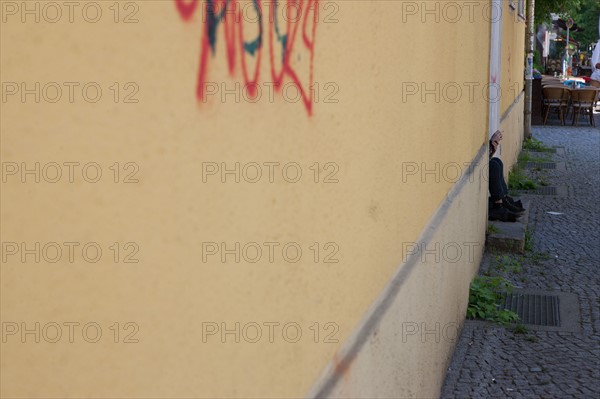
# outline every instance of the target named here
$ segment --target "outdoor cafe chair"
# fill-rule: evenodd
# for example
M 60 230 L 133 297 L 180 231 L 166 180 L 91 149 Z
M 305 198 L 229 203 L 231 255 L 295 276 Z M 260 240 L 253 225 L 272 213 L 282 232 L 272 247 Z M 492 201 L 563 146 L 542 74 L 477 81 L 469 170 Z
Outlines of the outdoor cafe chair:
M 567 92 L 570 90 L 568 86 L 566 86 L 559 82 L 554 82 L 556 83 L 550 83 L 544 86 L 542 86 L 542 99 L 541 98 L 542 106 L 542 115 L 545 115 L 544 111 L 546 108 L 545 104 L 547 103 L 545 96 L 543 93 L 544 88 L 554 88 L 562 90 L 566 88 Z M 566 104 L 564 104 L 566 112 L 564 116 L 566 119 L 568 116 L 570 107 L 570 94 L 566 100 Z
M 544 126 L 546 125 L 549 113 L 551 109 L 558 111 L 562 125 L 564 125 L 564 113 L 567 109 L 569 98 L 569 89 L 563 86 L 547 86 L 542 88 L 543 98 Z
M 572 125 L 578 125 L 580 115 L 589 115 L 590 124 L 595 127 L 595 123 L 593 113 L 593 109 L 597 99 L 598 89 L 594 88 L 585 88 L 581 89 L 576 89 L 571 91 L 571 105 L 573 109 L 573 120 Z

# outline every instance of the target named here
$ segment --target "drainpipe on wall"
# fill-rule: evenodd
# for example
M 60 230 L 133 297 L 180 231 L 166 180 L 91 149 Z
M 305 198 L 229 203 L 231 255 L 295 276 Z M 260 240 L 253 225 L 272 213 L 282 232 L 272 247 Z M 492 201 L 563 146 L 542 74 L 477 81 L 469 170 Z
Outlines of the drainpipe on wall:
M 535 42 L 534 41 L 534 14 L 535 0 L 528 0 L 527 25 L 527 47 L 526 70 L 525 92 L 524 130 L 524 138 L 527 139 L 532 137 L 531 126 L 532 101 L 533 55 Z
M 496 98 L 501 84 L 501 60 L 502 38 L 502 0 L 492 0 L 492 5 L 491 12 L 493 14 L 495 9 L 497 16 L 491 15 L 491 29 L 490 52 L 489 98 Z M 500 127 L 500 101 L 489 101 L 489 115 L 488 138 Z M 501 148 L 499 148 L 498 153 L 501 153 Z

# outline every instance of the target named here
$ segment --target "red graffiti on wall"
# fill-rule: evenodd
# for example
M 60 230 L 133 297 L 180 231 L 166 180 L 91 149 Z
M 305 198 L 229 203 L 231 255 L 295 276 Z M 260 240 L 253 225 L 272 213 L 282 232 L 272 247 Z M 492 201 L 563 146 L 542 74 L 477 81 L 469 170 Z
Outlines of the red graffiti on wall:
M 229 73 L 234 78 L 237 62 L 238 51 L 244 83 L 251 97 L 256 96 L 259 82 L 265 33 L 265 25 L 268 32 L 269 58 L 272 82 L 275 91 L 280 91 L 286 77 L 297 87 L 308 114 L 312 115 L 313 97 L 313 69 L 315 42 L 319 0 L 289 0 L 285 2 L 280 0 L 252 0 L 250 4 L 258 17 L 252 21 L 245 21 L 244 10 L 238 0 L 175 0 L 177 10 L 184 21 L 190 21 L 198 8 L 203 15 L 202 23 L 201 50 L 196 90 L 197 100 L 206 100 L 206 86 L 211 54 L 215 55 L 219 31 L 222 26 L 226 49 L 227 62 Z M 303 83 L 292 56 L 302 50 L 309 52 L 308 71 L 308 82 Z M 258 33 L 254 40 L 247 41 L 244 35 L 245 25 L 254 24 Z M 282 3 L 285 11 L 282 23 L 277 12 Z M 254 71 L 249 65 L 254 58 Z M 284 34 L 281 25 L 286 25 L 287 29 Z M 250 31 L 252 27 L 248 25 L 246 31 Z M 205 7 L 199 9 L 199 2 Z M 276 57 L 276 53 L 281 53 L 280 57 Z M 277 58 L 281 59 L 278 66 Z

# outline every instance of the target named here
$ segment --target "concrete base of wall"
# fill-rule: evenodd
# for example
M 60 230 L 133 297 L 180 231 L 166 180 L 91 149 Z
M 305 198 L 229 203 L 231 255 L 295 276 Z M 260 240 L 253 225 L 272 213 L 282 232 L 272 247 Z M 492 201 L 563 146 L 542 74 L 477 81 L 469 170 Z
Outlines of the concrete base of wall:
M 487 236 L 487 246 L 496 250 L 509 252 L 524 253 L 525 249 L 525 240 L 529 215 L 530 201 L 525 201 L 524 206 L 526 210 L 516 222 L 508 222 L 494 221 L 488 222 L 488 226 L 494 226 L 493 231 Z

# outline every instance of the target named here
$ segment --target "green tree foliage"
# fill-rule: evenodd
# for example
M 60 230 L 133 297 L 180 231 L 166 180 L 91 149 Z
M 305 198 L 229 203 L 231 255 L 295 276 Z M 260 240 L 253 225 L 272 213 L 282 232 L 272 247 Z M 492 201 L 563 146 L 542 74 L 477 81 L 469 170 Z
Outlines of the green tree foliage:
M 580 27 L 584 28 L 584 32 L 574 32 L 574 39 L 578 41 L 585 50 L 590 44 L 597 42 L 600 39 L 598 29 L 598 22 L 600 14 L 600 0 L 581 0 L 581 5 L 577 13 L 573 18 Z
M 598 29 L 598 19 L 600 15 L 600 0 L 535 0 L 535 21 L 536 25 L 542 23 L 551 24 L 551 20 L 550 13 L 558 14 L 562 19 L 573 18 L 576 24 L 585 30 L 582 32 L 573 32 L 573 39 L 578 41 L 584 49 L 590 44 L 599 40 Z
M 582 0 L 535 0 L 535 21 L 536 25 L 542 23 L 551 24 L 551 18 L 550 14 L 553 13 L 557 14 L 562 17 L 566 17 L 570 16 L 579 9 Z

